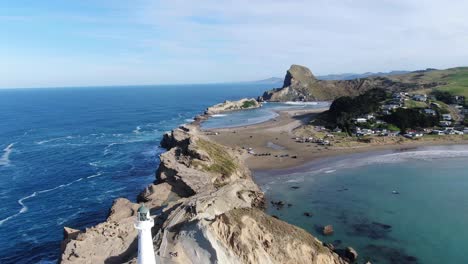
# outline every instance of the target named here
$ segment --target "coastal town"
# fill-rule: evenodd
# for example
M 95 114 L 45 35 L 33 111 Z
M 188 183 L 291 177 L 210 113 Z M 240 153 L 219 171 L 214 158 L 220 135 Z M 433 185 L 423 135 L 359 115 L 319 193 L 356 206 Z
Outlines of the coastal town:
M 377 136 L 382 137 L 392 137 L 401 136 L 411 139 L 417 139 L 426 136 L 434 135 L 438 136 L 451 135 L 463 135 L 468 133 L 467 121 L 468 111 L 464 104 L 465 98 L 462 96 L 452 96 L 452 104 L 447 104 L 437 100 L 435 96 L 424 94 L 410 94 L 406 92 L 392 93 L 392 98 L 384 102 L 381 106 L 378 112 L 365 114 L 352 120 L 355 126 L 352 134 L 357 137 Z M 403 132 L 397 127 L 384 121 L 385 116 L 388 116 L 398 109 L 411 109 L 417 109 L 421 113 L 427 116 L 433 117 L 438 119 L 437 125 L 432 127 L 423 127 L 409 129 Z M 316 129 L 327 132 L 342 132 L 339 127 L 331 131 L 319 126 Z

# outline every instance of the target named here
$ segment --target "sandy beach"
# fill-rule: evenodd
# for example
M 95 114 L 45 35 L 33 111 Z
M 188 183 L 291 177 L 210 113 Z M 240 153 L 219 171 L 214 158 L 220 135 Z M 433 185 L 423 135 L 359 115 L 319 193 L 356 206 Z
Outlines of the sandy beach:
M 248 167 L 252 170 L 261 170 L 282 169 L 294 167 L 313 161 L 320 158 L 340 155 L 345 154 L 366 152 L 375 150 L 404 149 L 421 146 L 436 145 L 466 144 L 468 141 L 462 136 L 441 136 L 437 137 L 427 136 L 417 140 L 406 139 L 402 137 L 386 138 L 380 138 L 375 142 L 368 143 L 358 142 L 355 138 L 338 136 L 331 140 L 332 146 L 324 146 L 314 143 L 307 142 L 305 143 L 296 142 L 296 138 L 304 135 L 304 131 L 312 129 L 306 125 L 318 114 L 328 109 L 324 108 L 322 109 L 296 110 L 286 110 L 278 111 L 279 116 L 275 118 L 262 123 L 234 128 L 224 128 L 204 130 L 209 138 L 221 144 L 235 148 L 251 149 L 256 155 L 246 153 L 244 156 Z

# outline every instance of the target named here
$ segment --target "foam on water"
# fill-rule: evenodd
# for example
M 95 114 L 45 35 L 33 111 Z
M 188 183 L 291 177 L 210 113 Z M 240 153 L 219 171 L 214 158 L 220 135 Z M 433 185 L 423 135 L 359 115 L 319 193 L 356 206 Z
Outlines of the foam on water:
M 11 153 L 12 153 L 13 149 L 13 147 L 15 143 L 11 143 L 3 150 L 4 152 L 2 156 L 0 158 L 0 166 L 7 166 L 11 163 L 9 158 Z
M 318 102 L 304 102 L 290 101 L 286 101 L 288 102 L 284 102 L 284 104 L 291 105 L 317 105 L 320 103 Z
M 135 130 L 133 130 L 133 133 L 137 134 L 141 133 L 141 126 L 137 126 Z
M 224 117 L 228 115 L 225 114 L 213 114 L 215 115 L 211 115 L 211 117 Z
M 67 187 L 75 183 L 79 182 L 83 180 L 83 178 L 79 178 L 67 184 L 62 184 L 52 188 L 33 192 L 33 193 L 27 196 L 23 197 L 17 201 L 21 208 L 18 212 L 5 218 L 1 220 L 0 221 L 0 226 L 2 226 L 5 222 L 14 218 L 28 211 L 28 207 L 23 203 L 27 200 L 37 196 L 37 195 L 54 191 L 55 190 Z M 100 176 L 98 175 L 91 175 L 95 177 Z

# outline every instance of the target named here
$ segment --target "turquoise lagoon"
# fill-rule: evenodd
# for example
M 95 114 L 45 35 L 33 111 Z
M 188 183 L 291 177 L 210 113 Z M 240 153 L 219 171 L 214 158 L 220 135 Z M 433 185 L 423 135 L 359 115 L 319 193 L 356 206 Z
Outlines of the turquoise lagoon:
M 279 171 L 255 172 L 255 178 L 267 195 L 268 205 L 267 212 L 295 225 L 302 227 L 323 241 L 334 244 L 338 248 L 353 247 L 359 252 L 359 264 L 371 259 L 372 263 L 468 263 L 468 255 L 466 248 L 468 241 L 468 146 L 441 146 L 420 148 L 402 151 L 386 151 L 349 155 L 324 159 L 293 169 Z M 335 232 L 332 236 L 322 236 L 321 227 L 332 224 Z M 291 205 L 278 209 L 269 202 L 279 200 Z M 311 217 L 304 216 L 304 212 L 311 212 Z

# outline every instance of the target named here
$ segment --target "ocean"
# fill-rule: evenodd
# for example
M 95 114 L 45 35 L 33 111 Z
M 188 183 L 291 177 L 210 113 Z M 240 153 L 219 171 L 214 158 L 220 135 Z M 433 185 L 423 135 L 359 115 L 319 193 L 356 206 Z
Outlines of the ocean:
M 12 89 L 0 90 L 0 198 L 2 202 L 0 209 L 0 263 L 55 263 L 59 257 L 63 226 L 82 229 L 104 221 L 113 200 L 119 197 L 125 197 L 133 201 L 142 189 L 154 180 L 154 173 L 158 165 L 158 155 L 164 151 L 158 146 L 162 135 L 181 124 L 190 122 L 195 115 L 202 113 L 205 108 L 228 99 L 234 100 L 244 97 L 256 97 L 272 86 L 259 84 L 214 84 L 210 85 L 184 85 L 117 87 L 48 88 L 38 89 Z
M 59 257 L 63 226 L 83 229 L 104 221 L 113 200 L 119 197 L 125 197 L 133 201 L 141 190 L 154 179 L 154 173 L 159 163 L 158 155 L 164 151 L 158 146 L 162 135 L 181 124 L 190 122 L 208 106 L 224 101 L 257 96 L 271 86 L 258 84 L 213 84 L 201 85 L 20 89 L 0 90 L 0 196 L 2 203 L 0 210 L 0 263 L 55 263 Z M 466 255 L 464 246 L 468 241 L 468 180 L 466 169 L 468 146 L 446 146 L 421 148 L 404 151 L 384 151 L 325 158 L 294 169 L 254 173 L 255 179 L 265 192 L 268 201 L 282 201 L 292 204 L 279 210 L 269 204 L 267 212 L 309 231 L 323 241 L 335 244 L 339 249 L 349 245 L 358 250 L 360 263 L 368 259 L 375 263 L 466 263 Z M 215 116 L 203 124 L 204 128 L 237 126 L 261 122 L 276 116 L 272 110 L 284 108 L 314 108 L 326 106 L 326 102 L 303 105 L 267 103 L 263 108 Z M 321 227 L 332 224 L 335 231 L 332 236 L 322 236 Z
M 465 246 L 468 242 L 468 175 L 467 171 L 468 153 L 468 146 L 454 146 L 425 147 L 403 151 L 387 151 L 348 155 L 322 159 L 298 168 L 280 171 L 256 172 L 255 178 L 265 192 L 268 202 L 267 212 L 308 231 L 326 243 L 331 243 L 337 248 L 343 249 L 348 246 L 355 248 L 359 255 L 359 264 L 369 260 L 373 263 L 393 264 L 418 263 L 467 263 L 468 257 Z M 322 231 L 325 225 L 332 225 L 335 233 L 330 236 L 323 236 Z M 286 205 L 282 208 L 278 208 L 269 202 L 282 200 Z

